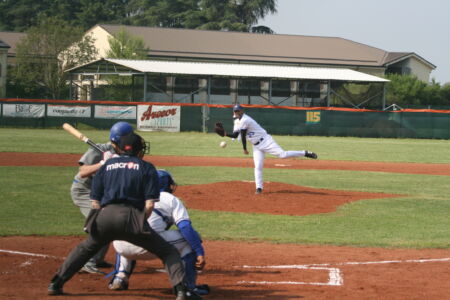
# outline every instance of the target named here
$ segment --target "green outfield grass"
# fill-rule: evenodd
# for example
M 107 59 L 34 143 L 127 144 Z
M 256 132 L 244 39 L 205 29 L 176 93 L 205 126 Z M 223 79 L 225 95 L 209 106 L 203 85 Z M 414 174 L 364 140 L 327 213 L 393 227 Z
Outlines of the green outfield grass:
M 403 194 L 399 198 L 370 199 L 345 205 L 333 213 L 297 217 L 259 214 L 189 211 L 195 226 L 205 239 L 227 240 L 264 241 L 283 243 L 317 244 L 422 248 L 450 248 L 450 193 L 449 176 L 399 174 L 392 173 L 330 170 L 301 170 L 265 169 L 265 180 L 325 189 L 392 193 Z M 71 203 L 69 188 L 77 167 L 0 167 L 0 202 L 2 206 L 0 213 L 0 235 L 64 235 L 83 234 L 81 230 L 84 220 L 77 207 Z M 285 149 L 309 149 L 317 152 L 321 160 L 337 160 L 448 163 L 450 168 L 450 151 L 449 142 L 444 140 L 380 139 L 322 137 L 302 137 L 274 136 Z M 227 156 L 243 157 L 239 142 L 229 142 L 228 148 L 222 149 L 217 146 L 222 139 L 214 134 L 190 133 L 156 133 L 144 132 L 143 136 L 152 142 L 152 154 L 162 155 Z M 0 129 L 0 153 L 9 151 L 35 152 L 83 153 L 87 146 L 61 130 Z M 169 167 L 179 184 L 186 185 L 235 180 L 253 180 L 253 170 L 248 168 L 216 167 Z M 108 140 L 108 131 L 88 130 L 85 134 L 100 143 Z M 210 201 L 221 201 L 220 194 Z
M 416 139 L 393 139 L 324 137 L 308 136 L 274 136 L 277 142 L 286 150 L 310 150 L 318 153 L 321 160 L 381 161 L 386 162 L 450 163 L 450 142 L 446 140 Z M 233 141 L 228 138 L 222 138 L 214 133 L 207 134 L 195 132 L 187 133 L 139 132 L 145 139 L 151 143 L 151 154 L 160 155 L 218 156 L 223 157 L 245 157 L 242 153 L 242 146 L 239 141 Z M 61 129 L 20 129 L 0 128 L 0 152 L 47 152 L 70 153 L 83 153 L 86 149 L 86 145 Z M 108 141 L 109 135 L 108 130 L 84 130 L 83 133 L 96 142 L 103 143 Z M 229 143 L 227 148 L 223 149 L 218 146 L 221 140 L 225 140 Z

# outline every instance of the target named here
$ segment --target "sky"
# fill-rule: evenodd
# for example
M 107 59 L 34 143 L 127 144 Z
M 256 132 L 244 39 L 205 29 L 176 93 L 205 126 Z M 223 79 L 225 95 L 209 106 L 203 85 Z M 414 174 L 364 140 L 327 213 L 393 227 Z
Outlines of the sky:
M 450 83 L 450 0 L 277 0 L 277 13 L 265 17 L 258 24 L 268 26 L 278 34 L 285 34 L 336 37 L 348 39 L 390 52 L 413 52 L 435 65 L 436 69 L 431 73 L 430 78 L 441 84 Z

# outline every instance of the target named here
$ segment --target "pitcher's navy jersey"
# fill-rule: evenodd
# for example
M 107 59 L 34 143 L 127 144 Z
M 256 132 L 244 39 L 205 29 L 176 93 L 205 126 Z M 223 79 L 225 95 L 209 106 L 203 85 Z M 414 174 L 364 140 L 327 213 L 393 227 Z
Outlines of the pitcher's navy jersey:
M 109 204 L 120 203 L 132 205 L 140 210 L 144 209 L 145 205 L 145 200 L 153 199 L 157 201 L 159 198 L 159 184 L 157 171 L 154 166 L 150 163 L 133 156 L 122 156 L 109 159 L 97 172 L 92 184 L 91 199 L 99 201 L 101 206 L 103 207 Z

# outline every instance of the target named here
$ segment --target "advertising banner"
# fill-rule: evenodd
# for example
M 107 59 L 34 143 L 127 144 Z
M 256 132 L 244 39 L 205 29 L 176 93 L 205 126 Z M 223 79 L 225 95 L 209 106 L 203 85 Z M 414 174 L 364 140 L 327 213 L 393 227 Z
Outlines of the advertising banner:
M 44 118 L 45 114 L 45 104 L 3 104 L 3 116 L 6 117 L 13 117 L 34 118 Z
M 137 126 L 139 130 L 146 131 L 156 131 L 179 132 L 180 130 L 180 126 L 181 110 L 179 106 L 171 106 L 149 105 L 139 105 L 138 107 Z
M 54 117 L 77 117 L 90 118 L 91 116 L 91 107 L 89 106 L 77 106 L 55 105 L 50 105 L 50 103 L 47 107 L 47 116 Z
M 95 118 L 110 119 L 136 119 L 136 106 L 114 106 L 100 105 L 96 105 L 95 108 Z

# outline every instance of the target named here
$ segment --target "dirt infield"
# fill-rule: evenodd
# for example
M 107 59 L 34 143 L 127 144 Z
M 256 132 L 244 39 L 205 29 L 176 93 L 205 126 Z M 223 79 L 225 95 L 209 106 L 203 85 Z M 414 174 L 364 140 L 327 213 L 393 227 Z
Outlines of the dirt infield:
M 406 299 L 447 299 L 450 288 L 450 251 L 434 249 L 420 250 L 340 247 L 334 246 L 307 246 L 287 244 L 252 243 L 221 241 L 205 241 L 207 256 L 207 267 L 199 276 L 199 282 L 211 285 L 212 293 L 203 299 Z M 203 210 L 214 210 L 238 212 L 254 212 L 270 214 L 305 215 L 330 212 L 347 202 L 367 199 L 398 196 L 394 195 L 316 189 L 279 183 L 266 183 L 265 194 L 253 196 L 254 183 L 236 181 L 231 184 L 237 187 L 235 192 L 229 190 L 230 183 L 221 182 L 199 186 L 180 186 L 176 193 L 186 202 L 188 207 Z M 54 272 L 70 249 L 84 237 L 32 237 L 0 237 L 0 299 L 40 299 L 53 298 L 46 295 L 46 287 Z M 70 299 L 175 299 L 170 292 L 167 275 L 160 272 L 161 264 L 157 261 L 139 262 L 128 291 L 114 292 L 107 289 L 108 280 L 101 275 L 78 274 L 66 284 L 65 291 Z M 319 169 L 340 169 L 345 164 L 348 170 L 359 170 L 424 174 L 450 175 L 448 165 L 425 164 L 346 163 L 342 162 L 268 159 L 265 166 L 274 168 Z M 0 153 L 0 165 L 17 166 L 75 166 L 80 155 Z M 159 166 L 175 166 L 206 165 L 252 167 L 251 159 L 208 158 L 172 157 L 151 156 L 146 158 Z M 272 201 L 282 202 L 286 209 L 274 211 L 268 208 Z M 223 189 L 221 201 L 213 202 L 209 200 Z M 238 196 L 244 192 L 253 195 L 244 201 Z M 108 259 L 113 261 L 113 251 L 109 250 Z
M 362 248 L 327 246 L 304 246 L 285 244 L 280 245 L 264 243 L 243 243 L 219 241 L 204 241 L 207 252 L 207 267 L 199 277 L 199 283 L 208 283 L 213 291 L 203 299 L 267 299 L 271 300 L 314 299 L 447 299 L 450 288 L 450 251 L 442 250 L 425 250 Z M 24 254 L 0 252 L 0 299 L 47 299 L 46 288 L 51 277 L 70 249 L 80 241 L 81 237 L 0 237 L 1 250 L 28 252 Z M 141 261 L 138 265 L 130 283 L 130 290 L 121 292 L 114 292 L 107 289 L 108 280 L 100 275 L 78 274 L 65 285 L 65 291 L 68 295 L 67 299 L 84 299 L 88 300 L 107 299 L 175 299 L 170 293 L 167 275 L 156 271 L 162 267 L 158 261 Z M 49 255 L 53 257 L 40 257 L 35 254 Z M 109 260 L 113 260 L 111 250 L 108 254 Z M 255 268 L 260 265 L 266 268 Z
M 405 163 L 362 162 L 348 161 L 316 160 L 290 159 L 279 160 L 279 159 L 269 158 L 265 160 L 264 168 L 271 168 L 304 169 L 329 170 L 342 170 L 365 171 L 416 174 L 441 175 L 450 176 L 450 169 L 448 164 Z M 35 153 L 2 152 L 0 156 L 0 166 L 76 166 L 80 155 L 78 154 L 61 154 Z M 236 167 L 253 167 L 253 161 L 251 157 L 247 158 L 230 158 L 210 157 L 188 156 L 176 157 L 178 156 L 157 156 L 151 155 L 144 158 L 150 161 L 157 166 L 209 166 Z

